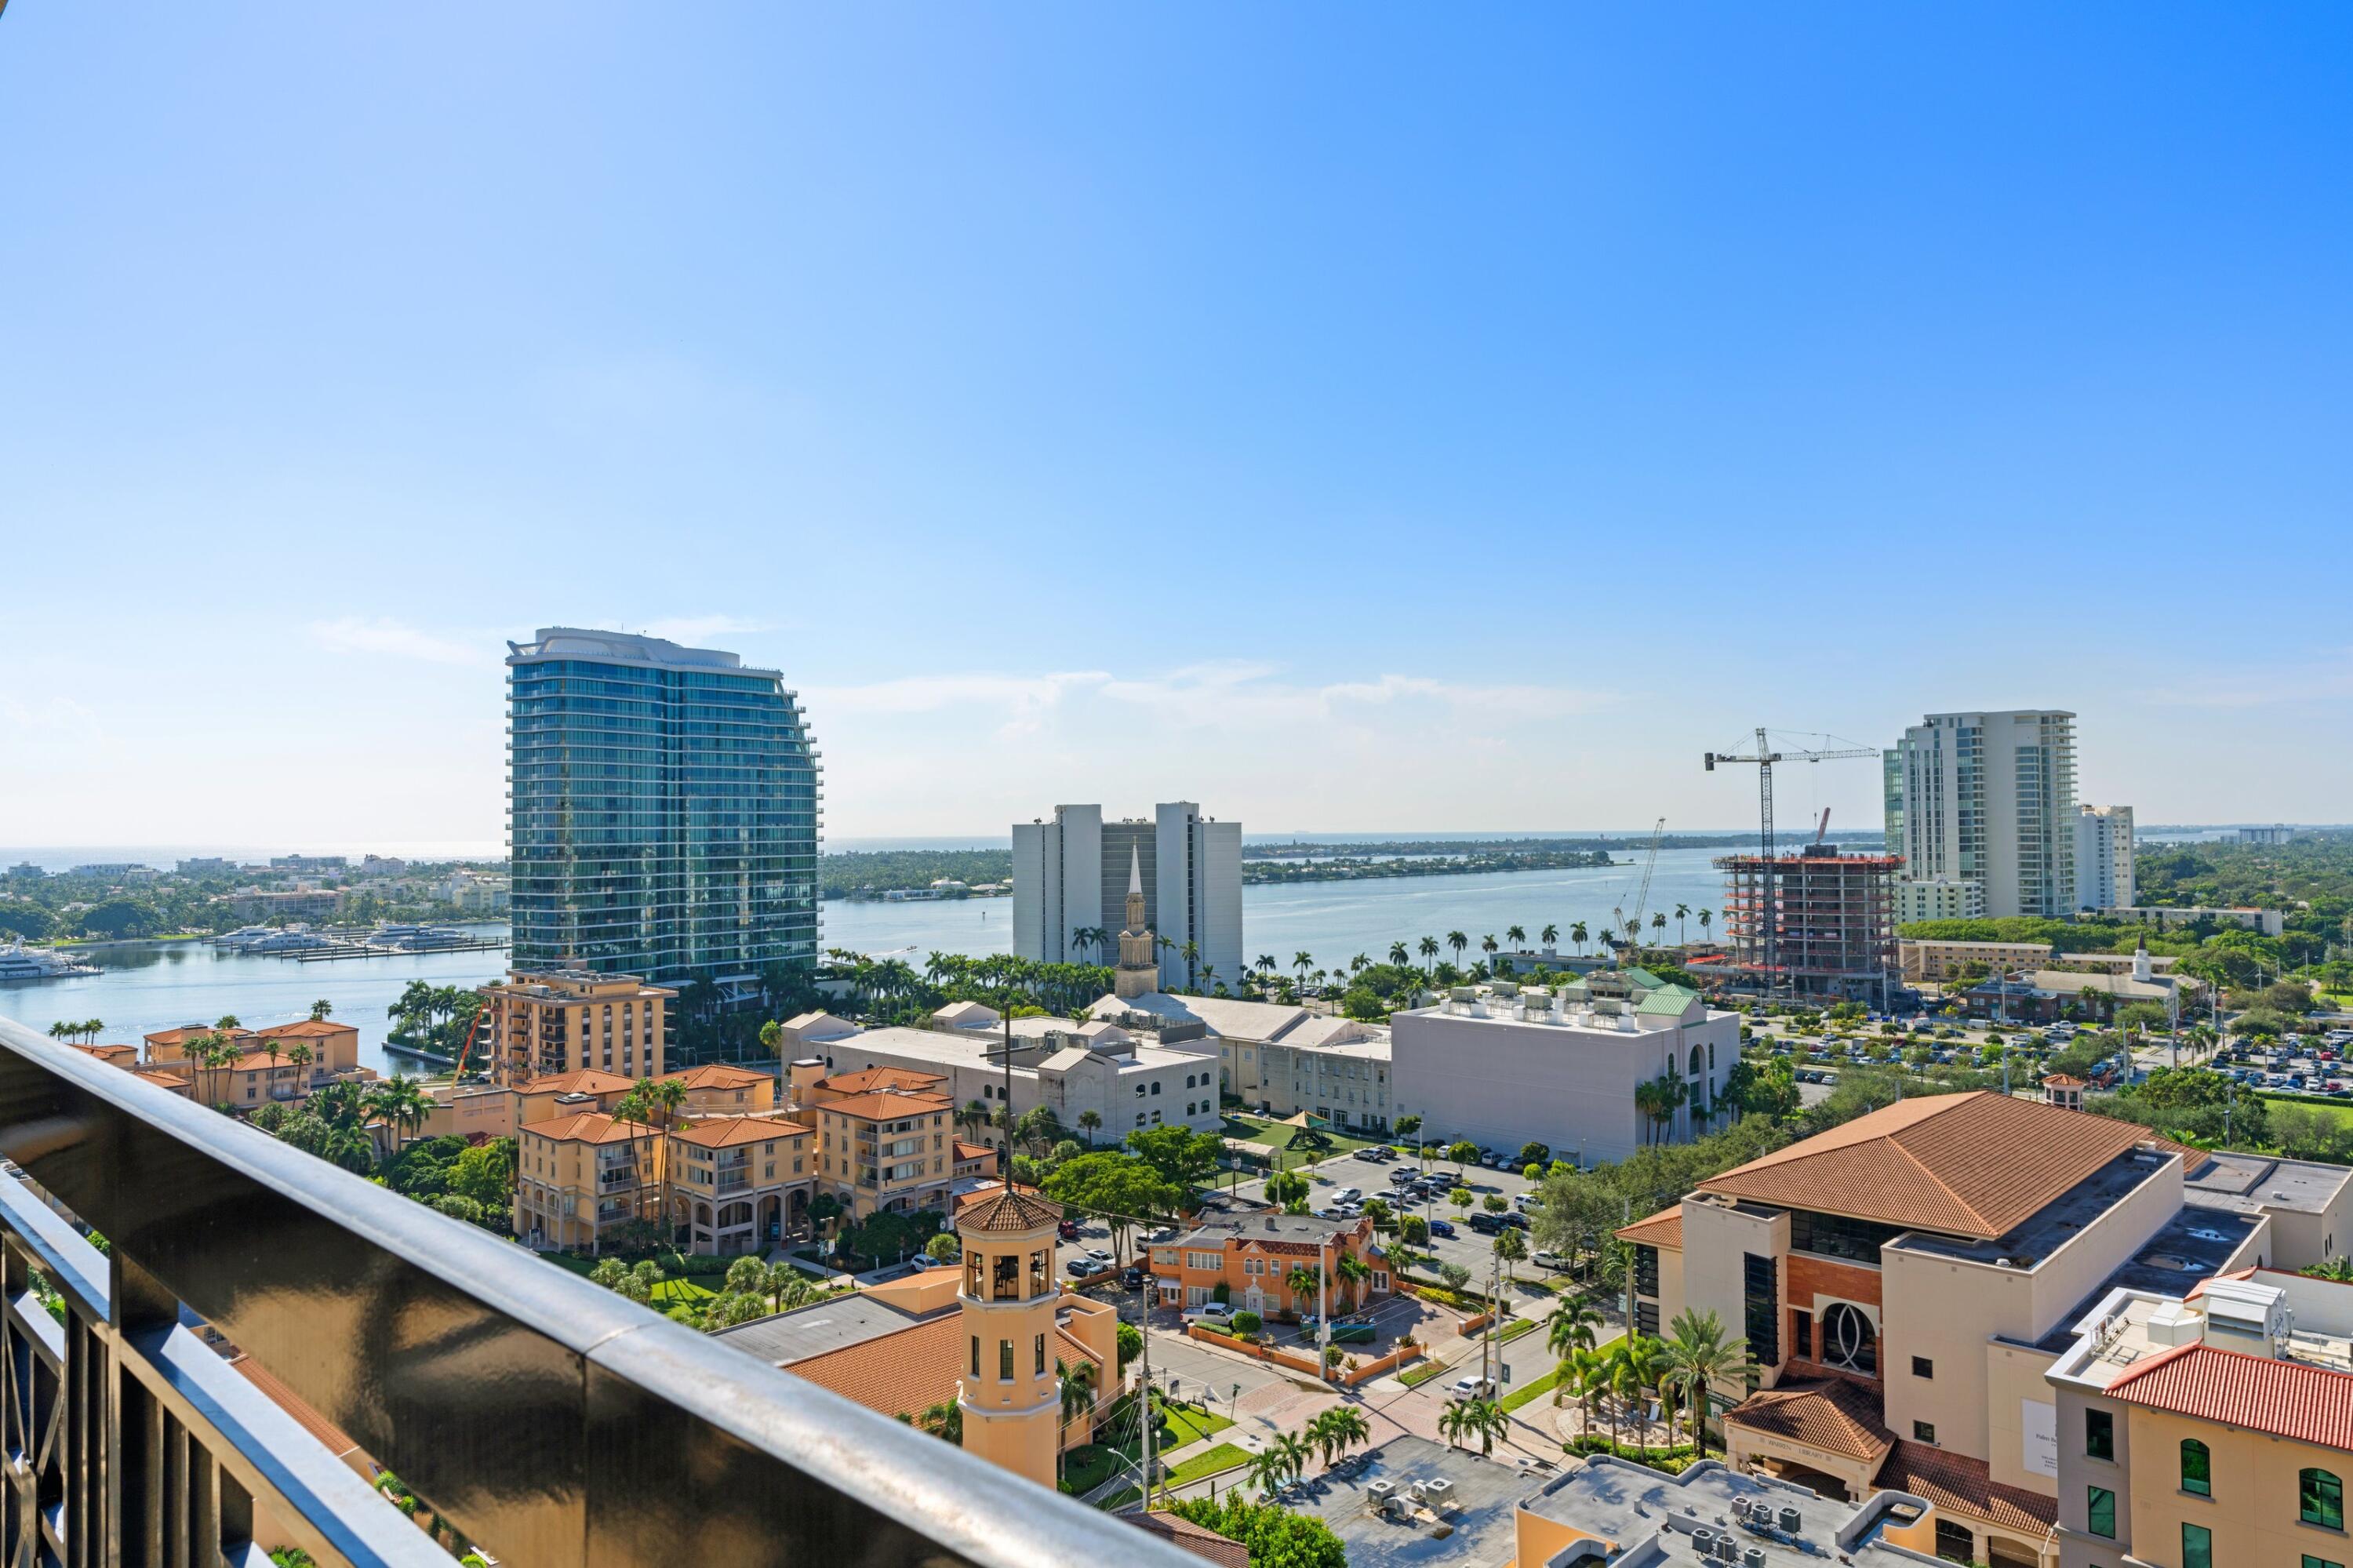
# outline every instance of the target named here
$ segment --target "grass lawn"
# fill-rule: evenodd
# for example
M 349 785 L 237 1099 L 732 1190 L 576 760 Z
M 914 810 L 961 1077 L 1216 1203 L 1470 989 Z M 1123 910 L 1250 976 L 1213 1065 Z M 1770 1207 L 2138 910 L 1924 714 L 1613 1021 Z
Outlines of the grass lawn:
M 1556 1364 L 1552 1371 L 1504 1396 L 1500 1403 L 1505 1411 L 1514 1411 L 1548 1394 L 1556 1385 L 1560 1375 L 1561 1368 Z
M 1446 1369 L 1444 1364 L 1433 1360 L 1427 1360 L 1407 1369 L 1399 1374 L 1399 1381 L 1409 1388 L 1417 1387 L 1440 1375 Z
M 2353 1121 L 2353 1102 L 2335 1102 L 2308 1098 L 2292 1095 L 2266 1095 L 2259 1097 L 2268 1102 L 2282 1106 L 2292 1106 L 2317 1112 L 2341 1121 Z
M 1164 1434 L 1155 1438 L 1155 1451 L 1165 1453 L 1222 1431 L 1234 1424 L 1231 1419 L 1180 1404 L 1166 1404 L 1162 1405 Z M 1132 1436 L 1116 1446 L 1116 1451 L 1131 1461 L 1141 1457 L 1140 1438 Z M 1109 1419 L 1115 1423 L 1124 1412 L 1115 1405 Z
M 1514 1319 L 1498 1331 L 1496 1336 L 1498 1342 L 1507 1342 L 1539 1327 L 1537 1319 L 1523 1318 Z
M 1362 1138 L 1320 1128 L 1312 1130 L 1327 1141 L 1325 1146 L 1313 1150 L 1306 1148 L 1286 1150 L 1284 1145 L 1303 1129 L 1256 1118 L 1227 1113 L 1222 1129 L 1225 1136 L 1267 1146 L 1289 1166 L 1313 1160 L 1320 1160 L 1379 1143 L 1382 1139 Z
M 1172 1487 L 1180 1486 L 1206 1476 L 1249 1463 L 1254 1456 L 1236 1444 L 1221 1443 L 1167 1470 L 1164 1483 Z M 1139 1494 L 1135 1488 L 1127 1488 L 1114 1494 L 1101 1506 L 1114 1510 L 1135 1500 Z
M 1060 1489 L 1070 1495 L 1082 1496 L 1101 1485 L 1125 1461 L 1117 1450 L 1107 1446 L 1089 1445 L 1071 1450 L 1064 1459 L 1064 1473 Z

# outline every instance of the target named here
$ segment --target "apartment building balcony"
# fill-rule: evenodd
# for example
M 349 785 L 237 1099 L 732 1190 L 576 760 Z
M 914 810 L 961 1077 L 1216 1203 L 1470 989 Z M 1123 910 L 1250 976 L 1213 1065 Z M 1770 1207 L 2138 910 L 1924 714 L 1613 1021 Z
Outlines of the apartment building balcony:
M 1193 1558 L 1045 1489 L 1023 1489 L 999 1468 L 726 1348 L 464 1224 L 10 1022 L 0 1022 L 0 1155 L 111 1243 L 102 1256 L 16 1176 L 0 1171 L 0 1359 L 12 1397 L 0 1403 L 0 1528 L 14 1563 L 264 1566 L 266 1544 L 298 1545 L 323 1566 L 448 1568 L 450 1557 L 180 1320 L 183 1303 L 501 1562 L 612 1567 L 677 1563 L 918 1562 L 977 1568 L 1080 1568 L 1112 1562 L 1180 1568 Z M 60 1322 L 32 1290 L 35 1269 L 55 1293 Z

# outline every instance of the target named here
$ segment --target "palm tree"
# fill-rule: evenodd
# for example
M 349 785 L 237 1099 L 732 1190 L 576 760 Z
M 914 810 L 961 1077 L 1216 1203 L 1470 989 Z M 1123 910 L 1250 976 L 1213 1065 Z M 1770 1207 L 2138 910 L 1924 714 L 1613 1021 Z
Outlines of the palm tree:
M 1456 965 L 1460 967 L 1462 955 L 1470 944 L 1469 939 L 1465 934 L 1459 930 L 1449 931 L 1445 939 L 1448 946 L 1453 949 L 1456 955 Z
M 1651 920 L 1652 928 L 1657 933 L 1654 945 L 1663 946 L 1663 934 L 1667 922 L 1667 915 L 1662 911 L 1654 914 Z
M 1545 950 L 1549 952 L 1556 950 L 1559 934 L 1559 927 L 1555 924 L 1548 923 L 1541 929 L 1539 936 Z
M 941 1438 L 953 1446 L 961 1446 L 962 1432 L 962 1414 L 960 1404 L 953 1399 L 929 1406 L 913 1420 L 913 1424 L 924 1432 Z
M 1504 1277 L 1507 1287 L 1514 1283 L 1514 1266 L 1526 1256 L 1527 1249 L 1517 1228 L 1506 1227 L 1494 1238 L 1493 1251 L 1504 1266 Z
M 1583 953 L 1583 948 L 1588 938 L 1588 929 L 1585 922 L 1580 920 L 1572 924 L 1569 932 L 1570 937 L 1577 950 L 1580 957 Z
M 1343 1289 L 1344 1298 L 1351 1310 L 1359 1302 L 1362 1286 L 1370 1280 L 1374 1271 L 1370 1266 L 1354 1255 L 1342 1252 L 1335 1260 L 1334 1272 Z
M 1071 947 L 1083 957 L 1093 939 L 1092 927 L 1081 926 L 1073 928 L 1071 935 Z
M 1305 1312 L 1315 1296 L 1324 1277 L 1320 1266 L 1299 1263 L 1293 1265 L 1284 1277 L 1284 1283 L 1298 1304 L 1298 1311 Z
M 1657 1388 L 1665 1372 L 1660 1341 L 1636 1332 L 1619 1340 L 1611 1347 L 1618 1369 L 1612 1383 L 1613 1390 L 1629 1401 L 1638 1401 L 1643 1391 Z M 1647 1420 L 1639 1426 L 1646 1457 L 1648 1439 Z
M 1309 952 L 1303 950 L 1295 953 L 1291 966 L 1298 971 L 1300 979 L 1299 983 L 1304 987 L 1308 971 L 1313 965 L 1313 957 Z
M 967 1102 L 955 1113 L 955 1119 L 957 1125 L 967 1128 L 976 1136 L 990 1124 L 992 1117 L 991 1107 L 978 1098 Z
M 1593 1348 L 1596 1342 L 1596 1331 L 1604 1322 L 1602 1316 L 1593 1309 L 1588 1298 L 1578 1295 L 1562 1297 L 1546 1319 L 1547 1348 L 1565 1362 L 1572 1350 Z
M 1711 910 L 1704 907 L 1695 912 L 1703 932 L 1703 941 L 1706 942 L 1713 916 Z
M 1492 933 L 1482 937 L 1480 945 L 1492 968 L 1495 953 L 1499 951 L 1500 945 L 1496 938 Z
M 1662 1352 L 1667 1383 L 1681 1393 L 1687 1404 L 1698 1457 L 1706 1457 L 1706 1409 L 1709 1390 L 1715 1384 L 1745 1379 L 1755 1366 L 1745 1338 L 1728 1338 L 1715 1311 L 1699 1313 L 1686 1308 L 1671 1324 L 1672 1337 L 1664 1342 Z
M 276 1035 L 266 1036 L 264 1050 L 269 1064 L 269 1082 L 273 1092 L 276 1086 L 276 1070 L 282 1053 L 280 1039 Z
M 1057 1357 L 1056 1368 L 1062 1428 L 1066 1431 L 1076 1417 L 1092 1409 L 1096 1398 L 1093 1380 L 1085 1370 L 1072 1370 L 1063 1359 Z M 1057 1443 L 1058 1477 L 1066 1446 Z
M 1323 1412 L 1309 1425 L 1308 1436 L 1323 1453 L 1327 1469 L 1335 1457 L 1344 1457 L 1351 1446 L 1369 1441 L 1369 1426 L 1365 1416 L 1356 1408 L 1343 1405 Z
M 1471 1413 L 1473 1401 L 1450 1400 L 1444 1406 L 1438 1420 L 1439 1432 L 1447 1439 L 1450 1447 L 1459 1447 L 1463 1436 L 1473 1428 L 1475 1419 Z
M 324 999 L 313 1001 L 310 1009 L 310 1019 L 314 1022 L 325 1021 L 332 1014 L 333 1007 L 331 1001 Z
M 1388 952 L 1388 961 L 1393 967 L 1404 968 L 1410 960 L 1410 953 L 1407 944 L 1401 940 L 1391 943 Z
M 1688 916 L 1690 910 L 1688 905 L 1677 903 L 1674 911 L 1678 932 L 1678 946 L 1683 945 L 1685 938 L 1683 923 Z
M 1442 1410 L 1439 1421 L 1440 1432 L 1448 1438 L 1450 1446 L 1459 1446 L 1463 1436 L 1473 1436 L 1480 1439 L 1482 1455 L 1491 1454 L 1494 1438 L 1508 1434 L 1512 1417 L 1497 1403 L 1483 1399 L 1450 1401 Z
M 1367 954 L 1360 953 L 1350 958 L 1347 966 L 1352 978 L 1372 965 L 1372 960 Z
M 1424 959 L 1426 973 L 1429 969 L 1430 963 L 1436 957 L 1440 949 L 1440 944 L 1435 937 L 1426 936 L 1419 939 L 1418 946 L 1418 953 Z
M 1582 1407 L 1585 1431 L 1590 1432 L 1594 1422 L 1596 1402 L 1605 1387 L 1607 1357 L 1599 1350 L 1588 1348 L 1573 1348 L 1562 1361 L 1562 1376 L 1556 1386 L 1555 1404 L 1558 1404 L 1566 1395 L 1574 1394 Z
M 1278 967 L 1276 959 L 1271 954 L 1261 954 L 1256 959 L 1255 965 L 1264 975 L 1271 977 Z
M 307 1091 L 310 1082 L 309 1069 L 316 1059 L 314 1051 L 307 1043 L 298 1042 L 287 1051 L 287 1061 L 297 1072 L 296 1086 Z
M 1619 1414 L 1630 1407 L 1639 1397 L 1643 1385 L 1640 1368 L 1626 1353 L 1626 1340 L 1621 1340 L 1614 1346 L 1608 1371 L 1608 1390 L 1612 1398 L 1612 1443 L 1618 1442 Z M 1645 1434 L 1641 1446 L 1647 1458 L 1647 1438 Z
M 1077 1124 L 1085 1135 L 1088 1145 L 1092 1148 L 1095 1140 L 1094 1135 L 1103 1127 L 1103 1117 L 1092 1108 L 1081 1112 L 1077 1118 Z

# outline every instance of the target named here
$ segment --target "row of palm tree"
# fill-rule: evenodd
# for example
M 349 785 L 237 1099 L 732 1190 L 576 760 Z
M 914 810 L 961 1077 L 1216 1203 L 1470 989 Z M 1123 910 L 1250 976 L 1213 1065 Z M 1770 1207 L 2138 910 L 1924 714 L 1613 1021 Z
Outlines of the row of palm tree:
M 78 1022 L 61 1021 L 52 1023 L 47 1032 L 51 1038 L 69 1043 L 94 1044 L 98 1035 L 105 1027 L 102 1020 L 93 1018 Z
M 1583 1404 L 1588 1430 L 1595 1424 L 1597 1404 L 1608 1400 L 1612 1444 L 1619 1443 L 1623 1413 L 1654 1392 L 1666 1406 L 1669 1446 L 1673 1445 L 1678 1414 L 1684 1415 L 1700 1455 L 1706 1452 L 1706 1406 L 1711 1387 L 1745 1381 L 1755 1367 L 1745 1339 L 1727 1335 L 1715 1312 L 1686 1309 L 1672 1321 L 1666 1340 L 1633 1332 L 1600 1347 L 1594 1339 L 1601 1319 L 1580 1298 L 1563 1302 L 1551 1316 L 1547 1345 L 1558 1360 L 1553 1400 L 1556 1405 L 1573 1395 Z M 1647 1425 L 1638 1424 L 1638 1435 L 1647 1449 Z
M 1511 1414 L 1497 1401 L 1481 1398 L 1450 1400 L 1440 1413 L 1438 1423 L 1440 1435 L 1446 1437 L 1451 1446 L 1460 1446 L 1466 1438 L 1474 1437 L 1480 1442 L 1482 1455 L 1491 1454 L 1494 1440 L 1508 1434 L 1512 1422 Z

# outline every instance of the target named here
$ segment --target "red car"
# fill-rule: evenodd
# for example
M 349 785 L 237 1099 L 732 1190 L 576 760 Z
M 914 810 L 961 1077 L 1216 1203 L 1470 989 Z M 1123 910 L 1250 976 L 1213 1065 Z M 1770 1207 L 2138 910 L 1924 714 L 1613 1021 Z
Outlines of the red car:
M 1058 1224 L 1058 1234 L 1061 1240 L 1071 1241 L 1080 1239 L 1081 1230 L 1077 1222 L 1065 1218 Z

